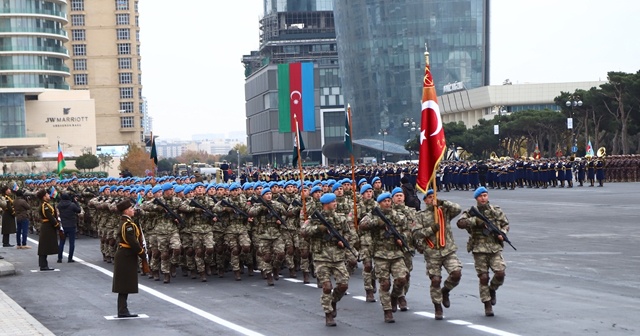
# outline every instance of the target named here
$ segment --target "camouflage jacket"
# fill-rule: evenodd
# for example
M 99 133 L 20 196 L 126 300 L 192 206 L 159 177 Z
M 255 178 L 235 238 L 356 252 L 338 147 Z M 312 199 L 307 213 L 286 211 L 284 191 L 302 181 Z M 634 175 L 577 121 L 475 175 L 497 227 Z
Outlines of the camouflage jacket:
M 248 214 L 254 218 L 254 223 L 255 227 L 254 231 L 256 236 L 260 239 L 271 240 L 278 239 L 281 235 L 281 226 L 285 223 L 278 224 L 276 219 L 263 204 L 258 202 L 256 203 L 249 209 Z M 280 203 L 271 201 L 265 201 L 282 217 L 284 218 L 285 209 Z
M 232 234 L 239 234 L 247 232 L 248 228 L 246 218 L 240 214 L 236 213 L 233 208 L 225 206 L 220 202 L 215 205 L 214 211 L 219 215 L 219 222 L 222 221 L 223 225 L 226 225 L 225 229 L 225 233 Z M 240 210 L 247 212 L 248 208 L 246 199 L 241 195 L 235 197 L 231 196 L 226 197 L 225 201 L 231 203 Z
M 372 256 L 377 258 L 388 259 L 404 258 L 404 253 L 402 247 L 396 243 L 395 237 L 387 232 L 384 221 L 379 217 L 369 212 L 362 220 L 359 227 L 360 230 L 371 233 L 373 252 Z M 395 226 L 398 231 L 402 234 L 401 228 L 406 227 L 406 218 L 393 209 L 382 210 L 382 211 L 386 218 Z M 408 240 L 404 236 L 405 241 Z
M 201 234 L 212 232 L 212 227 L 217 224 L 210 218 L 205 215 L 203 211 L 199 211 L 192 217 L 191 230 L 192 233 Z M 204 196 L 196 196 L 191 199 L 206 209 L 212 212 L 215 205 L 212 199 L 208 197 L 203 195 Z M 189 202 L 191 202 L 190 198 Z
M 396 228 L 400 233 L 404 235 L 407 244 L 410 251 L 415 251 L 413 240 L 412 230 L 416 225 L 416 215 L 417 213 L 415 209 L 407 206 L 403 204 L 393 204 L 393 209 L 401 216 L 406 220 L 398 224 L 403 225 Z
M 314 261 L 327 262 L 343 262 L 345 259 L 345 249 L 340 247 L 336 238 L 329 236 L 321 221 L 317 219 L 309 219 L 302 227 L 300 231 L 302 236 L 310 239 L 311 252 L 313 253 Z M 333 225 L 336 230 L 348 240 L 350 233 L 345 217 L 338 214 L 334 211 L 330 211 L 320 210 L 321 213 L 329 223 Z
M 434 209 L 433 205 L 427 205 L 425 210 L 418 212 L 416 224 L 412 231 L 414 244 L 424 255 L 433 257 L 440 256 L 445 256 L 457 250 L 452 233 L 450 221 L 455 217 L 460 214 L 461 210 L 460 205 L 455 203 L 444 200 L 438 200 L 438 207 L 442 210 L 445 226 L 444 246 L 441 246 L 441 242 L 439 237 L 440 233 L 433 230 L 433 225 L 435 224 L 434 215 Z
M 297 194 L 292 194 L 285 193 L 281 194 L 281 200 L 277 201 L 286 209 L 284 218 L 286 222 L 283 226 L 283 229 L 292 231 L 296 231 L 300 228 L 299 221 L 300 223 L 299 215 L 299 211 L 300 206 L 295 206 L 293 201 L 297 201 L 301 203 Z
M 470 219 L 470 226 L 466 229 L 469 234 L 469 239 L 467 245 L 467 251 L 475 253 L 495 253 L 503 250 L 503 243 L 499 239 L 492 235 L 485 235 L 483 231 L 485 227 L 484 221 L 479 218 L 471 217 L 466 210 L 462 215 L 460 219 Z M 503 232 L 508 234 L 509 228 L 509 224 L 506 216 L 499 207 L 488 204 L 483 206 L 478 206 L 478 210 Z
M 157 218 L 155 230 L 155 233 L 159 235 L 165 235 L 172 234 L 178 232 L 178 224 L 175 220 L 170 214 L 166 212 L 162 206 L 153 203 L 153 201 L 144 209 L 147 211 L 154 212 L 157 214 Z M 176 197 L 163 197 L 158 198 L 161 201 L 177 214 L 181 204 L 181 200 Z

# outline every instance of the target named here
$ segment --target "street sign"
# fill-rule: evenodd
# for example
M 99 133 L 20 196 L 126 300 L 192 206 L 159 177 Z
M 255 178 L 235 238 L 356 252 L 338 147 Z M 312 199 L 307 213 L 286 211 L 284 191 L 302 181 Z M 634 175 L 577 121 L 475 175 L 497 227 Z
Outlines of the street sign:
M 576 146 L 572 146 L 571 151 L 572 149 L 572 153 L 576 153 L 578 149 L 578 147 Z

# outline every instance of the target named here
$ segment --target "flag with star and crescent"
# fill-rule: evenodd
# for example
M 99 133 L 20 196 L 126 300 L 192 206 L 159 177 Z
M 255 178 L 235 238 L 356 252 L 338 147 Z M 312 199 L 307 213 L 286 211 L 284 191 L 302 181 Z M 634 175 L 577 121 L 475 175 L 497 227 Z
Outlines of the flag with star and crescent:
M 423 81 L 422 111 L 421 116 L 419 155 L 418 171 L 416 184 L 416 188 L 422 192 L 426 192 L 429 188 L 429 184 L 434 181 L 439 164 L 446 151 L 446 144 L 444 131 L 434 83 L 428 60 L 425 67 L 425 73 Z

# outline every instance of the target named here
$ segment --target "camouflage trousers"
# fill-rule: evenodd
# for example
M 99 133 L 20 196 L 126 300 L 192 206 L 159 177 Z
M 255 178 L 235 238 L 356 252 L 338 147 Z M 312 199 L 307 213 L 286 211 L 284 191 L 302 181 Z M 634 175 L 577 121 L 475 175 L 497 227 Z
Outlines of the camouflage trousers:
M 179 263 L 180 253 L 175 253 L 175 251 L 180 250 L 181 246 L 181 242 L 179 234 L 176 230 L 175 232 L 166 234 L 157 234 L 157 252 L 155 251 L 153 252 L 154 258 L 160 259 L 161 272 L 166 274 L 171 272 L 171 265 L 178 265 Z
M 191 236 L 192 244 L 194 251 L 195 263 L 197 272 L 200 273 L 205 272 L 206 268 L 206 264 L 211 264 L 214 252 L 214 247 L 213 232 L 208 232 L 206 233 L 192 233 Z
M 366 291 L 370 290 L 374 290 L 374 276 L 373 278 L 374 268 L 373 261 L 371 257 L 370 249 L 370 245 L 361 244 L 361 247 L 359 253 L 360 258 L 363 264 L 363 268 L 362 275 L 364 284 L 364 288 Z
M 486 302 L 490 300 L 490 290 L 497 290 L 504 282 L 504 272 L 506 269 L 506 263 L 500 251 L 495 253 L 473 253 L 475 269 L 480 280 L 479 283 L 479 291 L 481 302 Z M 488 273 L 490 268 L 495 274 L 489 283 L 488 279 Z M 497 273 L 503 274 L 501 277 L 496 277 Z
M 380 285 L 379 298 L 383 308 L 383 310 L 392 310 L 391 297 L 397 298 L 400 297 L 403 292 L 404 284 L 399 285 L 397 280 L 402 279 L 407 279 L 408 271 L 403 258 L 385 259 L 373 257 L 374 267 L 375 278 L 379 281 Z M 394 279 L 393 286 L 391 286 L 391 276 Z
M 285 262 L 288 268 L 291 269 L 295 268 L 294 257 L 296 253 L 299 249 L 300 243 L 298 232 L 295 230 L 282 230 L 282 238 L 284 242 L 285 246 Z
M 211 258 L 211 264 L 220 271 L 224 271 L 228 255 L 228 246 L 225 241 L 225 232 L 214 231 L 212 234 L 214 246 L 214 253 Z
M 455 281 L 451 280 L 451 273 L 455 271 L 461 271 L 462 267 L 463 267 L 455 252 L 453 252 L 445 256 L 434 254 L 429 255 L 427 251 L 424 255 L 424 257 L 426 264 L 426 272 L 429 279 L 436 277 L 442 278 L 442 268 L 444 268 L 449 275 L 449 276 L 445 282 L 443 287 L 450 290 L 454 288 L 459 284 L 459 280 Z M 437 288 L 432 285 L 430 288 L 430 295 L 433 303 L 442 303 L 442 293 L 439 284 Z
M 404 287 L 403 286 L 403 291 L 400 297 L 404 297 L 408 291 L 410 286 L 410 275 L 413 269 L 413 256 L 410 252 L 405 252 L 404 255 L 404 261 L 408 271 L 406 278 L 406 283 Z
M 258 253 L 261 257 L 260 263 L 259 267 L 261 271 L 266 272 L 270 272 L 274 269 L 279 270 L 284 260 L 285 248 L 285 244 L 281 237 L 273 239 L 259 239 Z
M 300 267 L 302 271 L 302 272 L 309 273 L 310 271 L 310 264 L 308 255 L 310 252 L 310 245 L 308 240 L 303 238 L 299 239 L 300 261 Z M 304 255 L 306 251 L 307 257 L 304 256 Z
M 332 288 L 331 283 L 331 277 L 333 277 L 335 282 L 336 287 L 343 287 L 349 283 L 349 274 L 345 264 L 343 261 L 337 262 L 314 261 L 314 266 L 318 282 L 323 285 L 323 292 L 320 301 L 322 307 L 325 313 L 333 313 L 332 302 L 339 302 L 346 292 L 337 289 L 339 288 Z
M 146 243 L 147 247 L 147 251 L 153 251 L 158 249 L 157 237 L 154 233 L 149 234 L 149 232 L 146 232 L 145 235 Z M 149 261 L 149 265 L 151 270 L 154 271 L 159 271 L 160 269 L 160 261 L 159 257 L 158 259 L 151 257 Z
M 188 232 L 180 232 L 180 241 L 182 249 L 182 252 L 179 259 L 179 265 L 183 271 L 186 269 L 191 270 L 195 270 L 196 266 L 194 252 L 194 247 L 192 234 Z
M 248 265 L 252 265 L 251 246 L 251 241 L 247 232 L 241 233 L 228 233 L 224 235 L 225 244 L 230 248 L 231 252 L 230 259 L 230 263 L 234 272 L 241 269 L 240 261 L 242 260 L 244 264 Z

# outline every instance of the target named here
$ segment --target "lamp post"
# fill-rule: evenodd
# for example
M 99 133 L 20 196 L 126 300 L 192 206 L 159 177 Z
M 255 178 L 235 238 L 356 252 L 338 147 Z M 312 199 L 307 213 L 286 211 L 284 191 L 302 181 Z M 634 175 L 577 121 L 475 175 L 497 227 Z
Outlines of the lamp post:
M 381 162 L 384 163 L 386 159 L 385 156 L 386 156 L 385 147 L 385 138 L 388 133 L 388 130 L 386 129 L 380 129 L 378 133 L 380 135 L 382 135 L 383 143 L 382 153 L 381 158 Z
M 405 118 L 405 119 L 402 125 L 407 129 L 408 134 L 408 138 L 407 143 L 412 140 L 411 139 L 411 135 L 416 131 L 416 123 L 413 118 Z M 409 151 L 410 158 L 410 162 L 412 158 L 412 151 Z
M 564 105 L 571 108 L 571 116 L 567 120 L 567 129 L 570 129 L 572 133 L 572 146 L 571 151 L 574 156 L 577 151 L 577 135 L 574 130 L 573 125 L 573 120 L 575 109 L 582 106 L 583 102 L 581 101 L 579 96 L 575 96 L 571 95 Z
M 498 152 L 500 152 L 501 143 L 500 130 L 500 125 L 501 117 L 502 115 L 507 113 L 507 111 L 504 106 L 495 106 L 492 112 L 497 114 L 498 116 L 497 123 L 494 127 L 494 135 L 498 135 Z M 500 153 L 497 154 L 500 155 Z

